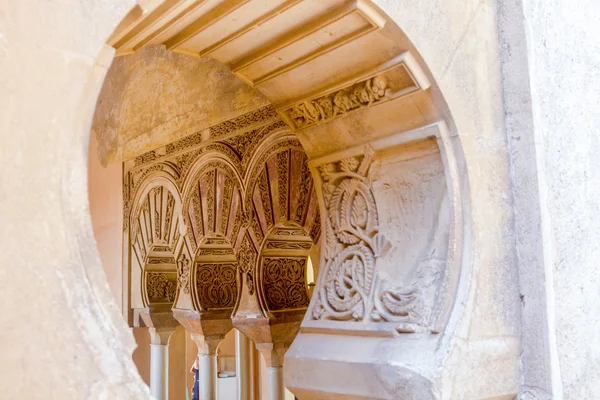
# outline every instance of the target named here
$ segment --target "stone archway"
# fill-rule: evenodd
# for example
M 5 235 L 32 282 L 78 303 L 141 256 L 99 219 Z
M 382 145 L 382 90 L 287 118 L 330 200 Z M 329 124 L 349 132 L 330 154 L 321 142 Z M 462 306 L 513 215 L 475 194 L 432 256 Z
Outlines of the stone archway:
M 274 111 L 268 106 L 212 127 L 212 132 L 221 132 L 208 140 L 196 134 L 141 155 L 126 163 L 124 173 L 125 219 L 133 221 L 125 227 L 125 237 L 133 238 L 127 243 L 131 294 L 126 303 L 136 325 L 140 315 L 144 325 L 165 331 L 160 342 L 165 346 L 176 319 L 191 335 L 198 346 L 201 374 L 202 398 L 216 398 L 216 350 L 233 325 L 255 343 L 264 354 L 272 379 L 267 386 L 273 389 L 272 398 L 283 397 L 283 355 L 297 334 L 309 300 L 306 272 L 309 253 L 319 238 L 321 230 L 317 197 L 305 153 L 295 136 L 281 120 L 273 119 Z M 141 304 L 134 294 L 139 264 L 143 266 Z M 165 388 L 160 383 L 167 378 L 151 381 L 151 390 L 155 395 L 166 398 L 156 387 Z M 173 193 L 162 188 L 165 182 Z M 152 360 L 152 370 L 158 369 Z
M 480 77 L 469 61 L 476 52 L 473 47 L 460 41 L 451 26 L 455 19 L 434 15 L 430 24 L 419 24 L 416 17 L 422 10 L 407 2 L 405 16 L 396 16 L 399 5 L 379 1 L 389 13 L 376 13 L 385 22 L 382 40 L 391 46 L 378 48 L 387 60 L 372 60 L 372 65 L 351 62 L 352 66 L 377 69 L 354 80 L 330 70 L 330 76 L 343 81 L 324 90 L 314 88 L 315 80 L 305 84 L 304 89 L 314 89 L 315 95 L 307 95 L 297 102 L 289 100 L 300 92 L 273 87 L 268 96 L 297 133 L 311 159 L 320 159 L 318 166 L 334 165 L 335 171 L 352 171 L 364 161 L 366 143 L 376 150 L 376 163 L 403 146 L 386 139 L 399 132 L 420 142 L 436 136 L 440 154 L 451 146 L 456 153 L 455 165 L 443 173 L 462 194 L 452 193 L 464 204 L 463 221 L 452 221 L 458 227 L 482 226 L 486 217 L 478 203 L 491 186 L 506 194 L 507 169 L 506 152 L 485 152 L 484 157 L 476 151 L 478 140 L 488 143 L 498 134 L 494 127 L 497 102 L 483 100 L 471 95 L 488 87 L 489 77 Z M 48 232 L 36 231 L 8 252 L 9 257 L 25 253 L 23 265 L 43 264 L 49 255 L 26 251 L 28 243 L 54 243 L 51 265 L 58 268 L 61 274 L 41 273 L 48 277 L 46 285 L 31 284 L 40 294 L 57 295 L 62 308 L 53 324 L 70 327 L 67 331 L 85 350 L 80 359 L 94 367 L 81 374 L 73 370 L 72 383 L 67 389 L 79 393 L 131 398 L 144 395 L 142 387 L 130 384 L 137 379 L 126 356 L 128 336 L 123 336 L 117 312 L 109 306 L 110 297 L 102 286 L 103 280 L 90 233 L 89 218 L 84 199 L 78 192 L 86 180 L 76 172 L 85 169 L 83 151 L 92 111 L 102 78 L 112 58 L 112 49 L 102 46 L 108 35 L 124 16 L 127 6 L 104 1 L 100 4 L 48 4 L 34 10 L 41 15 L 60 16 L 68 9 L 75 15 L 65 28 L 76 41 L 41 35 L 23 38 L 23 48 L 45 48 L 49 53 L 34 55 L 24 67 L 46 65 L 47 71 L 33 73 L 14 95 L 18 101 L 35 98 L 32 88 L 43 95 L 28 106 L 40 115 L 36 123 L 29 122 L 23 113 L 18 123 L 10 119 L 9 126 L 30 137 L 38 138 L 37 146 L 25 159 L 36 165 L 57 165 L 60 182 L 53 178 L 52 171 L 31 172 L 38 188 L 54 195 L 44 204 L 27 195 L 24 205 L 32 209 L 45 209 L 54 216 L 49 219 L 64 235 L 53 238 Z M 464 240 L 465 258 L 459 264 L 459 288 L 450 288 L 449 293 L 456 292 L 438 348 L 419 348 L 422 336 L 414 335 L 407 342 L 419 342 L 418 346 L 402 345 L 402 353 L 432 354 L 433 367 L 417 379 L 394 359 L 368 377 L 373 381 L 391 375 L 417 382 L 416 390 L 423 385 L 445 396 L 471 394 L 488 397 L 518 391 L 518 374 L 512 364 L 517 358 L 518 334 L 514 328 L 518 305 L 510 301 L 514 279 L 498 279 L 489 295 L 476 291 L 493 275 L 491 266 L 511 249 L 503 235 L 504 224 L 500 221 L 491 228 Z M 457 376 L 452 366 L 465 359 L 468 371 L 477 370 L 477 362 L 489 356 L 481 348 L 456 345 L 465 337 L 484 342 L 498 340 L 507 346 L 496 358 L 507 361 L 499 385 L 488 390 L 479 384 L 472 391 L 456 389 L 452 385 L 465 377 Z M 408 50 L 431 85 L 427 91 L 422 78 L 411 81 L 416 89 L 412 96 L 402 96 L 411 85 L 393 90 L 399 97 L 383 101 L 378 96 L 382 75 L 390 71 L 372 66 L 383 66 Z M 48 338 L 49 347 L 59 349 L 55 362 L 66 370 L 74 352 L 66 348 L 62 338 Z M 307 325 L 302 334 L 304 338 L 347 332 L 337 321 L 329 334 Z M 34 147 L 22 137 L 9 138 L 5 148 L 16 153 Z M 377 341 L 372 354 L 379 354 L 404 341 L 391 337 Z M 71 393 L 55 387 L 55 376 L 41 378 L 40 386 L 62 397 Z M 140 6 L 123 21 L 153 13 L 154 2 L 140 2 Z M 496 294 L 509 304 L 510 315 L 503 319 L 491 300 Z M 322 393 L 327 383 L 318 380 L 311 383 L 294 381 L 295 386 L 308 394 L 320 384 Z M 287 65 L 266 74 L 246 77 L 257 84 L 287 69 Z M 395 22 L 407 31 L 428 60 L 429 69 Z M 7 186 L 16 192 L 31 193 L 21 182 L 9 180 Z M 435 125 L 432 132 L 423 127 L 441 120 L 448 126 L 448 136 Z M 473 90 L 458 84 L 460 75 L 472 76 Z M 485 326 L 469 331 L 471 318 L 483 319 Z M 452 44 L 447 56 L 435 56 L 442 46 L 437 43 Z M 21 318 L 15 318 L 18 333 L 28 336 Z M 43 368 L 46 359 L 27 362 L 31 368 Z M 489 38 L 496 34 L 482 28 L 489 16 L 476 24 Z M 8 294 L 27 305 L 31 302 L 9 289 Z M 496 66 L 485 54 L 476 57 L 487 66 Z M 473 74 L 456 71 L 456 58 Z M 18 214 L 5 218 L 8 224 L 22 222 Z M 442 32 L 425 31 L 417 25 L 437 26 Z M 391 380 L 385 390 L 397 390 L 398 381 Z M 505 200 L 494 196 L 486 202 L 496 205 Z M 71 64 L 63 58 L 66 52 L 77 57 Z M 395 72 L 404 69 L 410 59 L 405 57 Z M 441 96 L 440 87 L 452 111 L 452 118 Z M 502 328 L 491 333 L 485 328 L 500 324 Z M 340 344 L 349 345 L 348 336 L 340 335 Z M 489 242 L 500 242 L 501 248 L 490 249 Z M 326 210 L 325 196 L 320 193 L 322 210 Z M 351 361 L 358 365 L 364 362 L 350 354 Z M 471 255 L 477 264 L 471 276 Z M 7 51 L 21 55 L 12 44 Z M 466 151 L 463 159 L 458 134 Z M 49 70 L 58 72 L 51 78 L 45 76 Z M 459 1 L 450 5 L 464 11 Z M 26 23 L 26 19 L 17 14 L 16 21 Z M 41 322 L 45 313 L 34 311 Z M 373 332 L 377 333 L 382 324 L 374 324 Z M 9 374 L 6 378 L 21 382 L 19 378 Z M 100 383 L 90 388 L 89 379 Z M 361 175 L 370 184 L 373 177 Z M 240 71 L 251 64 L 240 63 Z M 69 100 L 55 105 L 57 99 Z M 490 173 L 493 167 L 501 171 Z

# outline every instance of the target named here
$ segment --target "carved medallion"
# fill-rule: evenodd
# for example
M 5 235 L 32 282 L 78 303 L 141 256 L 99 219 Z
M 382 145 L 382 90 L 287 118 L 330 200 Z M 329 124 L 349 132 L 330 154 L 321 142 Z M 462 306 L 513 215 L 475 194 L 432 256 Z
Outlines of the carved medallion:
M 236 264 L 229 263 L 217 264 L 199 264 L 196 271 L 197 292 L 200 303 L 204 310 L 208 310 L 216 308 L 226 308 L 233 307 L 237 298 L 236 271 Z
M 272 311 L 298 308 L 302 308 L 308 305 L 309 299 L 305 280 L 306 258 L 264 258 L 262 267 L 264 292 L 268 308 Z

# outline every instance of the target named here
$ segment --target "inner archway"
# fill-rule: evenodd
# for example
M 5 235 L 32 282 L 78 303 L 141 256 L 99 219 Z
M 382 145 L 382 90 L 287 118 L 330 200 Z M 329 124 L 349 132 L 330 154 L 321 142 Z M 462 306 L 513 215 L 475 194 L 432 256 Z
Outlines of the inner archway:
M 392 160 L 399 166 L 405 161 L 435 153 L 442 169 L 435 172 L 436 185 L 446 190 L 446 200 L 438 212 L 451 216 L 449 225 L 442 224 L 442 236 L 452 244 L 446 248 L 433 239 L 430 255 L 445 266 L 443 285 L 432 277 L 435 308 L 436 322 L 417 326 L 396 325 L 394 318 L 369 314 L 367 322 L 359 312 L 353 321 L 326 322 L 310 321 L 301 332 L 306 340 L 318 339 L 321 334 L 333 335 L 351 333 L 362 337 L 383 336 L 382 342 L 398 344 L 404 341 L 395 334 L 429 333 L 444 332 L 440 340 L 446 346 L 455 326 L 446 322 L 453 321 L 455 294 L 466 295 L 457 289 L 460 279 L 469 271 L 463 267 L 461 258 L 462 212 L 457 201 L 465 187 L 458 173 L 462 160 L 453 125 L 434 81 L 415 49 L 389 18 L 369 2 L 339 2 L 326 9 L 312 9 L 304 15 L 311 21 L 299 19 L 296 25 L 287 27 L 289 35 L 278 46 L 258 45 L 259 51 L 254 56 L 226 62 L 243 79 L 261 89 L 278 114 L 299 137 L 313 163 L 313 176 L 318 177 L 321 211 L 331 212 L 329 194 L 321 191 L 332 182 L 340 182 L 332 174 L 352 175 L 347 185 L 356 185 L 355 179 L 367 186 L 359 200 L 349 202 L 358 209 L 348 214 L 356 226 L 364 228 L 372 261 L 363 263 L 379 273 L 381 263 L 391 266 L 386 238 L 393 236 L 394 216 L 380 206 L 386 194 L 374 184 L 382 177 L 371 173 L 370 165 Z M 200 6 L 183 9 L 174 3 L 138 15 L 134 12 L 117 33 L 114 45 L 124 51 L 136 50 L 155 41 L 174 49 L 208 29 L 215 28 L 243 10 L 243 4 L 220 6 L 205 14 L 215 18 L 194 18 L 203 13 Z M 319 34 L 319 29 L 348 17 L 347 31 L 316 50 L 307 47 L 305 56 L 281 60 L 284 65 L 269 64 L 265 59 L 283 49 L 289 50 L 308 34 Z M 255 20 L 274 22 L 297 3 L 303 6 L 311 2 L 287 2 L 245 25 L 234 34 L 230 33 L 206 53 L 215 52 L 255 29 Z M 405 276 L 388 272 L 386 287 L 379 293 L 374 285 L 363 285 L 365 302 L 371 296 L 383 303 L 380 294 L 387 296 L 388 310 L 404 300 L 397 289 Z M 371 53 L 357 53 L 344 71 L 334 57 L 383 38 L 373 50 L 385 48 L 387 52 L 365 61 Z M 331 250 L 341 251 L 357 244 L 340 229 L 344 224 L 330 222 L 337 248 L 326 242 L 323 247 L 331 252 L 323 256 L 333 261 Z M 376 169 L 392 188 L 401 189 L 395 171 Z M 193 23 L 168 38 L 169 31 L 194 19 Z M 295 76 L 309 77 L 300 85 L 284 81 Z M 431 393 L 435 384 L 427 378 L 419 382 Z M 315 388 L 296 382 L 305 395 Z M 428 346 L 438 342 L 437 336 L 428 336 Z M 184 47 L 177 51 L 196 54 L 195 50 Z M 387 215 L 391 220 L 380 222 L 380 215 Z M 155 152 L 146 154 L 151 158 L 163 155 Z M 303 359 L 303 355 L 296 353 L 290 358 Z M 374 339 L 363 339 L 363 343 L 375 343 Z M 323 19 L 310 19 L 317 13 Z M 415 200 L 399 197 L 401 202 Z M 320 73 L 310 73 L 309 66 Z M 129 49 L 129 44 L 141 39 Z M 353 322 L 365 323 L 365 328 Z
M 454 328 L 449 324 L 463 268 L 461 264 L 462 205 L 458 199 L 463 188 L 457 171 L 457 147 L 452 141 L 441 95 L 413 46 L 383 12 L 369 2 L 345 2 L 323 5 L 305 0 L 270 4 L 257 15 L 249 13 L 251 3 L 223 4 L 213 9 L 200 4 L 187 8 L 178 3 L 166 4 L 145 15 L 134 14 L 128 26 L 121 26 L 110 41 L 120 54 L 137 52 L 114 64 L 121 74 L 109 76 L 106 93 L 112 100 L 101 104 L 100 123 L 125 121 L 122 132 L 135 132 L 134 120 L 143 125 L 146 138 L 134 138 L 135 148 L 125 163 L 125 184 L 134 186 L 159 171 L 168 172 L 179 187 L 186 227 L 181 229 L 181 253 L 191 260 L 188 280 L 197 278 L 196 270 L 226 265 L 207 258 L 205 240 L 226 240 L 228 249 L 212 249 L 237 261 L 237 297 L 230 321 L 256 343 L 271 370 L 269 398 L 283 397 L 281 369 L 286 351 L 293 371 L 312 371 L 303 375 L 288 373 L 290 385 L 303 397 L 332 390 L 312 385 L 323 364 L 305 353 L 323 344 L 322 334 L 336 336 L 352 333 L 367 347 L 385 342 L 398 347 L 413 340 L 409 335 L 421 334 L 424 347 L 437 348 Z M 261 108 L 250 102 L 243 104 L 255 110 L 241 113 L 218 97 L 205 95 L 210 89 L 219 93 L 230 84 L 246 92 L 222 67 L 205 58 L 198 63 L 206 66 L 206 82 L 193 82 L 207 87 L 196 96 L 206 107 L 226 120 L 216 124 L 209 121 L 192 122 L 199 109 L 185 110 L 188 93 L 195 85 L 180 86 L 185 79 L 172 68 L 178 101 L 169 101 L 169 90 L 152 90 L 122 82 L 122 76 L 149 81 L 155 79 L 138 73 L 140 62 L 153 63 L 155 59 L 175 59 L 156 45 L 187 55 L 211 56 L 268 99 Z M 229 303 L 217 319 L 215 305 L 203 305 L 197 290 L 220 290 L 213 285 L 195 281 L 187 297 L 181 290 L 173 306 L 177 320 L 193 334 L 203 356 L 211 360 L 229 328 Z M 321 273 L 309 308 L 306 281 L 306 259 L 322 231 L 326 233 L 323 243 Z M 436 383 L 412 370 L 408 358 L 406 369 L 417 377 L 407 384 L 400 373 L 392 387 L 404 387 L 404 396 L 417 391 L 432 394 Z M 373 388 L 356 381 L 336 395 L 385 396 L 396 390 L 384 385 Z M 129 104 L 134 97 L 148 106 L 157 105 L 154 122 L 143 121 Z M 330 362 L 352 375 L 363 369 L 361 362 L 348 363 L 344 352 L 330 355 Z M 297 332 L 307 344 L 287 352 Z M 222 329 L 211 329 L 205 321 L 223 320 Z M 419 361 L 424 369 L 435 357 Z M 296 381 L 302 375 L 312 383 Z M 270 275 L 277 270 L 281 279 Z M 290 290 L 300 284 L 302 291 Z

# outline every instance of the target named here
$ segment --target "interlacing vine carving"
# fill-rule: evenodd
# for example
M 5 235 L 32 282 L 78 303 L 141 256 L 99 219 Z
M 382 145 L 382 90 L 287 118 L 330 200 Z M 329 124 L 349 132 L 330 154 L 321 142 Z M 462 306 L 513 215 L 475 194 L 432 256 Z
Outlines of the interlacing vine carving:
M 190 290 L 189 289 L 190 263 L 185 253 L 184 252 L 177 262 L 178 283 L 179 289 L 183 291 L 185 294 L 189 294 Z
M 248 288 L 250 296 L 254 294 L 254 266 L 256 262 L 257 257 L 257 253 L 249 237 L 246 233 L 238 251 L 238 257 L 239 271 L 241 276 L 242 282 L 245 277 L 245 282 Z
M 265 297 L 268 307 L 271 311 L 307 307 L 309 300 L 305 278 L 306 258 L 266 258 L 263 259 L 263 281 Z
M 204 310 L 208 310 L 216 308 L 228 308 L 234 306 L 237 297 L 236 274 L 236 268 L 235 264 L 227 263 L 217 264 L 198 264 L 196 272 L 197 291 L 200 303 Z
M 379 226 L 377 206 L 368 178 L 368 172 L 373 160 L 373 149 L 367 146 L 364 156 L 347 158 L 338 162 L 321 166 L 320 171 L 323 181 L 323 194 L 328 213 L 325 228 L 325 266 L 322 271 L 325 275 L 324 283 L 319 292 L 312 314 L 313 319 L 402 322 L 396 329 L 400 332 L 413 332 L 421 329 L 422 319 L 421 315 L 422 305 L 421 291 L 416 287 L 402 288 L 389 288 L 387 283 L 380 281 L 375 269 L 377 259 L 384 256 L 390 249 L 390 244 L 383 234 L 379 232 Z
M 288 220 L 288 202 L 289 180 L 289 160 L 290 150 L 286 150 L 277 154 L 277 171 L 279 191 L 279 201 L 280 217 L 284 220 Z
M 386 98 L 387 89 L 389 84 L 385 76 L 381 75 L 366 80 L 362 82 L 357 83 L 352 86 L 324 96 L 298 104 L 290 108 L 286 111 L 297 128 L 304 128 L 316 124 L 326 122 L 357 109 L 370 106 L 381 101 Z
M 146 285 L 148 297 L 150 302 L 158 302 L 162 301 L 171 302 L 175 299 L 176 291 L 176 283 L 168 279 L 163 273 L 148 272 L 146 278 Z

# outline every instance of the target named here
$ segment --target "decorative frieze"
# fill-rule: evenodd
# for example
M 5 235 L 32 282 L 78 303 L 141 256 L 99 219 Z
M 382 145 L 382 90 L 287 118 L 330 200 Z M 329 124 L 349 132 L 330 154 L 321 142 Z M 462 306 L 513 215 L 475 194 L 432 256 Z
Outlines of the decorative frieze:
M 326 123 L 360 109 L 373 106 L 398 97 L 420 90 L 426 90 L 429 86 L 429 82 L 418 64 L 408 52 L 382 65 L 369 75 L 353 79 L 341 87 L 330 88 L 303 100 L 282 106 L 277 110 L 292 129 L 297 130 L 323 123 Z
M 265 121 L 274 120 L 279 118 L 274 108 L 270 105 L 269 105 L 221 123 L 209 128 L 210 137 L 214 139 L 229 135 L 233 132 L 240 131 L 264 123 Z
M 357 109 L 370 106 L 379 102 L 385 99 L 388 86 L 387 78 L 383 75 L 380 75 L 349 87 L 313 100 L 309 100 L 289 108 L 286 112 L 288 117 L 293 122 L 295 129 L 301 129 L 316 124 L 329 121 Z

